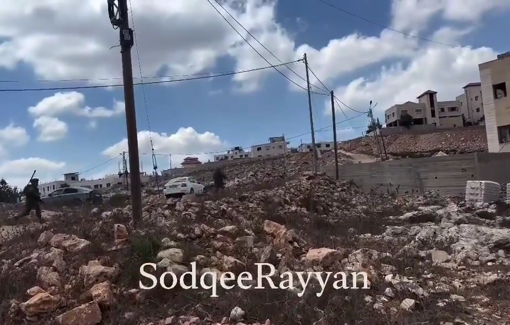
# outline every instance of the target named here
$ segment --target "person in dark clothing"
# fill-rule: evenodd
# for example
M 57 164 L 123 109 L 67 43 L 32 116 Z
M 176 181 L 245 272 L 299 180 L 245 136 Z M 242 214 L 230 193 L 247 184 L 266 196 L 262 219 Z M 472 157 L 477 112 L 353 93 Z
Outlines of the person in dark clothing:
M 18 218 L 24 217 L 30 215 L 31 210 L 35 210 L 37 218 L 38 218 L 39 222 L 43 223 L 44 221 L 42 218 L 40 202 L 42 202 L 40 193 L 38 187 L 39 181 L 37 178 L 33 178 L 28 185 L 24 188 L 23 193 L 25 196 L 25 206 L 23 211 L 13 219 L 16 221 L 20 219 Z
M 225 175 L 220 168 L 217 168 L 214 172 L 213 177 L 214 185 L 216 190 L 224 189 L 226 177 Z

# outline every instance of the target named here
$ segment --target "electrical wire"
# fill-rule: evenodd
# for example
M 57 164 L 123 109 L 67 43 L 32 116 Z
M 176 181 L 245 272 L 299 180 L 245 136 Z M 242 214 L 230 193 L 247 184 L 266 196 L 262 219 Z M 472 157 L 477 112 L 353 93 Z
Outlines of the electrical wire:
M 216 7 L 211 1 L 212 0 L 207 0 L 208 2 L 213 8 L 229 25 L 244 41 L 247 44 L 265 61 L 269 64 L 272 64 L 252 45 L 248 41 L 230 22 Z M 292 83 L 298 87 L 306 91 L 310 91 L 308 89 L 300 85 L 291 79 L 282 72 L 275 67 L 274 69 L 285 78 Z M 314 93 L 320 95 L 328 95 L 323 93 L 314 92 L 310 90 L 311 93 Z M 216 0 L 214 0 L 217 4 L 225 10 Z
M 80 175 L 84 174 L 96 169 L 105 165 L 122 156 L 122 154 L 120 154 L 102 163 L 84 171 L 77 173 Z
M 144 84 L 140 53 L 139 51 L 137 39 L 135 23 L 132 4 L 131 0 L 129 0 L 129 6 L 131 10 L 131 18 L 133 29 L 134 40 L 134 44 L 136 51 L 138 62 L 139 72 L 141 81 L 141 85 L 145 110 L 146 112 L 146 116 L 148 127 L 149 134 L 149 138 L 152 154 L 152 163 L 154 172 L 156 179 L 156 184 L 158 192 L 160 192 L 160 188 L 158 175 L 157 171 L 158 167 L 157 163 L 157 159 L 154 153 L 154 148 L 150 123 L 149 113 L 148 109 L 147 100 L 145 89 L 145 84 Z
M 277 60 L 281 63 L 284 63 L 279 58 L 262 43 L 246 28 L 225 8 L 222 4 L 217 1 L 219 0 L 214 0 L 237 24 L 252 38 L 270 54 Z M 286 68 L 302 80 L 302 81 L 307 82 L 307 80 L 289 67 L 285 66 Z M 322 91 L 323 89 L 315 85 L 310 83 L 310 85 Z
M 148 85 L 154 85 L 172 83 L 189 81 L 206 79 L 213 78 L 223 77 L 252 72 L 268 69 L 304 61 L 301 59 L 292 61 L 286 63 L 244 70 L 213 74 L 209 74 L 205 76 L 198 76 L 194 77 L 184 78 L 169 80 L 164 80 L 134 83 L 133 86 Z M 75 90 L 88 89 L 111 88 L 123 87 L 123 84 L 112 84 L 108 85 L 97 85 L 83 86 L 61 87 L 35 88 L 15 88 L 9 89 L 5 88 L 0 90 L 0 92 L 18 92 L 41 91 L 52 91 Z
M 349 15 L 369 23 L 400 34 L 408 37 L 428 42 L 446 46 L 451 47 L 459 47 L 459 45 L 450 44 L 437 41 L 415 35 L 404 32 L 382 24 L 376 22 L 346 10 L 326 1 L 322 0 L 316 0 L 330 7 Z

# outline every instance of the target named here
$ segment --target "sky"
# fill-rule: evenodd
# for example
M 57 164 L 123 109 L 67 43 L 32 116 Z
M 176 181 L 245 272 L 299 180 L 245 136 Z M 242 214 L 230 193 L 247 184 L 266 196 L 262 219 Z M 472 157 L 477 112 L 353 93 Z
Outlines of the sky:
M 467 83 L 479 81 L 478 65 L 509 50 L 505 31 L 509 29 L 510 0 L 366 0 L 350 1 L 328 0 L 217 0 L 175 0 L 169 1 L 131 0 L 129 4 L 136 44 L 132 49 L 133 72 L 136 83 L 168 81 L 200 76 L 208 78 L 135 86 L 135 95 L 138 137 L 143 171 L 153 171 L 152 147 L 155 153 L 158 171 L 179 166 L 185 156 L 195 156 L 205 163 L 215 155 L 235 146 L 245 147 L 267 142 L 269 137 L 285 135 L 293 146 L 310 142 L 310 123 L 305 66 L 301 59 L 307 54 L 310 71 L 312 112 L 317 141 L 331 141 L 333 137 L 330 91 L 340 100 L 335 106 L 338 140 L 344 140 L 360 136 L 368 124 L 367 109 L 373 100 L 375 117 L 384 120 L 384 110 L 395 104 L 416 100 L 418 95 L 428 89 L 438 91 L 438 100 L 453 100 Z M 127 149 L 123 87 L 105 87 L 111 85 L 122 85 L 122 69 L 118 30 L 111 28 L 105 0 L 3 0 L 0 13 L 0 177 L 17 186 L 26 184 L 34 169 L 41 182 L 62 179 L 64 172 L 80 172 L 83 178 L 95 178 L 118 172 L 121 153 Z M 208 77 L 218 73 L 258 69 L 265 69 L 219 77 Z M 282 63 L 295 62 L 276 68 L 269 67 Z M 258 52 L 245 42 L 240 33 Z

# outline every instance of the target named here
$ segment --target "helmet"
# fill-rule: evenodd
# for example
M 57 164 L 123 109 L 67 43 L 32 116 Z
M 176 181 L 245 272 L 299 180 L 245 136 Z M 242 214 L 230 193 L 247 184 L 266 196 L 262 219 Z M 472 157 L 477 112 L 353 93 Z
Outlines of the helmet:
M 30 183 L 34 184 L 39 183 L 39 179 L 38 178 L 34 178 L 30 180 Z

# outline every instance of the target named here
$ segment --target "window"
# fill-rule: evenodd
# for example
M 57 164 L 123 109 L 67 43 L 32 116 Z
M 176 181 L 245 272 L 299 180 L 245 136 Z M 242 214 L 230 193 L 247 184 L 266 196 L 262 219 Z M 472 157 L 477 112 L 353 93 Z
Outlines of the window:
M 408 111 L 406 110 L 401 110 L 401 115 L 409 114 L 408 113 Z
M 52 189 L 55 190 L 55 185 L 54 186 L 53 184 Z
M 63 192 L 63 194 L 69 194 L 78 193 L 78 189 L 72 188 L 65 188 Z
M 104 186 L 101 184 L 99 184 L 99 188 L 102 188 Z
M 415 113 L 418 114 L 422 114 L 422 109 L 415 109 Z
M 325 144 L 326 149 L 327 148 L 330 148 L 330 144 Z
M 257 147 L 257 151 L 261 151 L 261 147 Z
M 117 185 L 122 185 L 124 183 L 121 182 L 117 182 Z
M 433 94 L 429 94 L 429 97 L 430 107 L 435 108 L 434 98 Z
M 434 108 L 432 108 L 431 111 L 431 117 L 434 118 L 436 117 L 436 112 Z M 444 108 L 440 108 L 440 112 L 444 112 Z
M 321 148 L 321 144 L 317 144 L 316 148 L 317 146 L 317 148 Z
M 480 112 L 480 108 L 476 108 L 476 112 L 479 113 Z
M 393 112 L 392 115 L 392 117 L 395 117 L 395 112 Z
M 310 149 L 312 147 L 309 145 L 307 145 L 307 148 Z
M 493 87 L 494 99 L 498 99 L 502 98 L 507 97 L 507 94 L 506 83 L 504 82 L 499 84 L 493 85 Z
M 258 157 L 262 157 L 262 155 L 258 155 Z
M 283 147 L 284 146 L 280 145 L 279 144 L 278 149 L 283 149 Z
M 266 151 L 270 150 L 270 146 L 267 146 L 265 147 Z
M 506 125 L 497 128 L 498 132 L 498 139 L 500 144 L 506 143 L 510 142 L 510 125 Z
M 448 111 L 451 112 L 456 112 L 457 111 L 457 107 L 448 107 Z
M 76 177 L 74 176 L 72 176 L 71 179 L 72 181 L 76 181 Z
M 440 112 L 445 112 L 445 110 L 442 106 L 440 109 Z
M 106 186 L 107 187 L 111 187 L 111 183 L 107 183 Z
M 100 188 L 99 187 L 97 183 L 95 186 L 94 184 L 94 189 Z
M 479 96 L 475 96 L 475 101 L 478 101 Z
M 50 194 L 53 196 L 62 194 L 63 190 L 64 189 L 59 189 L 54 191 Z

